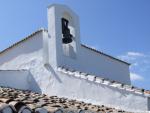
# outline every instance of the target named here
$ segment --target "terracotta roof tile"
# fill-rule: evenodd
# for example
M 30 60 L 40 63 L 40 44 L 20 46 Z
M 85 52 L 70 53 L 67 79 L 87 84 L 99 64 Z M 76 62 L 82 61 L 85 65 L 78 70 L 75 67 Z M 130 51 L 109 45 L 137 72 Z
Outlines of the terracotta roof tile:
M 124 111 L 111 108 L 107 107 L 103 105 L 93 105 L 90 103 L 85 103 L 80 101 L 68 99 L 66 98 L 60 98 L 56 96 L 49 96 L 42 94 L 35 93 L 30 91 L 21 90 L 10 88 L 0 87 L 0 113 L 49 113 L 47 112 L 52 113 L 120 113 L 118 112 L 126 113 L 128 113 Z

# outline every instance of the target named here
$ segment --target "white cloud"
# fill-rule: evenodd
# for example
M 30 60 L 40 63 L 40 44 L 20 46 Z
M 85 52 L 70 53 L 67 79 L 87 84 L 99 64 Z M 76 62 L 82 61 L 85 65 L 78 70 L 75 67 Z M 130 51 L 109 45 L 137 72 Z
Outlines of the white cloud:
M 130 72 L 131 80 L 134 81 L 144 81 L 148 79 L 143 79 L 147 77 L 149 72 L 150 72 L 150 55 L 149 53 L 133 52 L 128 52 L 124 54 L 123 54 L 117 57 L 119 58 L 130 63 L 131 63 L 130 70 L 131 74 Z M 142 73 L 142 77 L 141 75 Z
M 146 54 L 138 52 L 126 52 L 128 53 L 118 56 L 118 58 L 120 58 L 122 60 L 126 61 L 134 65 L 135 66 L 137 66 L 139 64 L 150 64 L 150 54 Z
M 136 62 L 131 65 L 134 66 L 134 67 L 140 65 Z
M 132 81 L 138 81 L 136 80 L 141 81 L 145 79 L 140 75 L 135 73 L 130 73 L 131 82 Z
M 127 54 L 128 56 L 141 57 L 146 56 L 142 53 L 136 52 L 128 52 Z

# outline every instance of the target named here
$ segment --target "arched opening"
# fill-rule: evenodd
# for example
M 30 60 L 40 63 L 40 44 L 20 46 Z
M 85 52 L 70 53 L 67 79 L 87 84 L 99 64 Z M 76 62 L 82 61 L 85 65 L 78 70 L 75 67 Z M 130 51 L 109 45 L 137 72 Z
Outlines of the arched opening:
M 76 58 L 76 37 L 75 39 L 76 35 L 74 21 L 72 17 L 66 12 L 64 13 L 63 14 L 63 15 L 61 19 L 62 29 L 62 43 L 63 51 L 64 55 L 74 59 Z

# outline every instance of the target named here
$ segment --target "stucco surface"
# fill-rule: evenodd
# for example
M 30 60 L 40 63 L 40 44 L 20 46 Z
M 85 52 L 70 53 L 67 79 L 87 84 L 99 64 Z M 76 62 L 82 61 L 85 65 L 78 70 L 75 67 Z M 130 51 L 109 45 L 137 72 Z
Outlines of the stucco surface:
M 2 64 L 7 62 L 11 60 L 16 58 L 18 55 L 22 55 L 30 53 L 34 51 L 36 51 L 42 48 L 43 47 L 42 40 L 43 42 L 42 35 L 43 35 L 38 29 L 37 33 L 34 34 L 33 32 L 34 35 L 31 34 L 27 40 L 23 41 L 20 43 L 19 43 L 13 47 L 9 49 L 2 53 L 0 53 L 0 65 L 2 65 Z
M 24 89 L 29 89 L 30 87 L 30 86 L 27 81 L 28 81 L 28 71 L 20 70 L 21 71 L 13 70 L 8 70 L 10 71 L 4 70 L 0 70 L 0 86 L 10 87 L 22 89 L 26 90 Z
M 37 83 L 31 74 L 28 70 L 16 70 L 12 69 L 14 70 L 0 70 L 0 86 L 15 88 L 23 90 L 32 90 L 32 91 L 41 93 L 41 91 L 38 85 L 37 84 Z
M 36 91 L 42 91 L 40 92 L 50 95 L 48 96 L 55 95 L 62 97 L 67 97 L 67 98 L 80 100 L 91 103 L 101 105 L 103 104 L 108 106 L 126 110 L 129 111 L 141 111 L 147 110 L 147 97 L 143 96 L 123 90 L 115 88 L 105 85 L 101 84 L 97 84 L 93 82 L 90 82 L 84 79 L 71 76 L 70 75 L 59 72 L 57 68 L 53 68 L 49 65 L 44 65 L 42 56 L 43 52 L 41 48 L 40 50 L 33 52 L 33 53 L 21 55 L 10 61 L 0 66 L 0 69 L 17 69 L 15 70 L 22 69 L 28 69 L 34 78 L 40 90 L 35 87 L 31 87 Z

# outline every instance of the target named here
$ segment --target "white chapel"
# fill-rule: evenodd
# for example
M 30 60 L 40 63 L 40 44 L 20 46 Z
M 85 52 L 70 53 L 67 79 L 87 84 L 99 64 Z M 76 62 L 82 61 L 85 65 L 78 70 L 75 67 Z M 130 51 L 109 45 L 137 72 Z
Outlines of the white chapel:
M 80 40 L 80 28 L 79 19 L 78 15 L 67 6 L 58 4 L 53 4 L 48 7 L 47 13 L 48 19 L 48 30 L 43 28 L 38 30 L 20 41 L 0 52 L 0 86 L 9 87 L 24 90 L 29 90 L 37 93 L 44 94 L 51 96 L 55 95 L 59 97 L 64 97 L 70 99 L 74 99 L 85 102 L 90 103 L 97 105 L 104 105 L 132 112 L 137 112 L 150 111 L 150 94 L 145 92 L 146 90 L 134 87 L 131 84 L 129 69 L 130 64 L 126 62 L 99 51 L 92 48 L 87 45 L 82 44 Z

